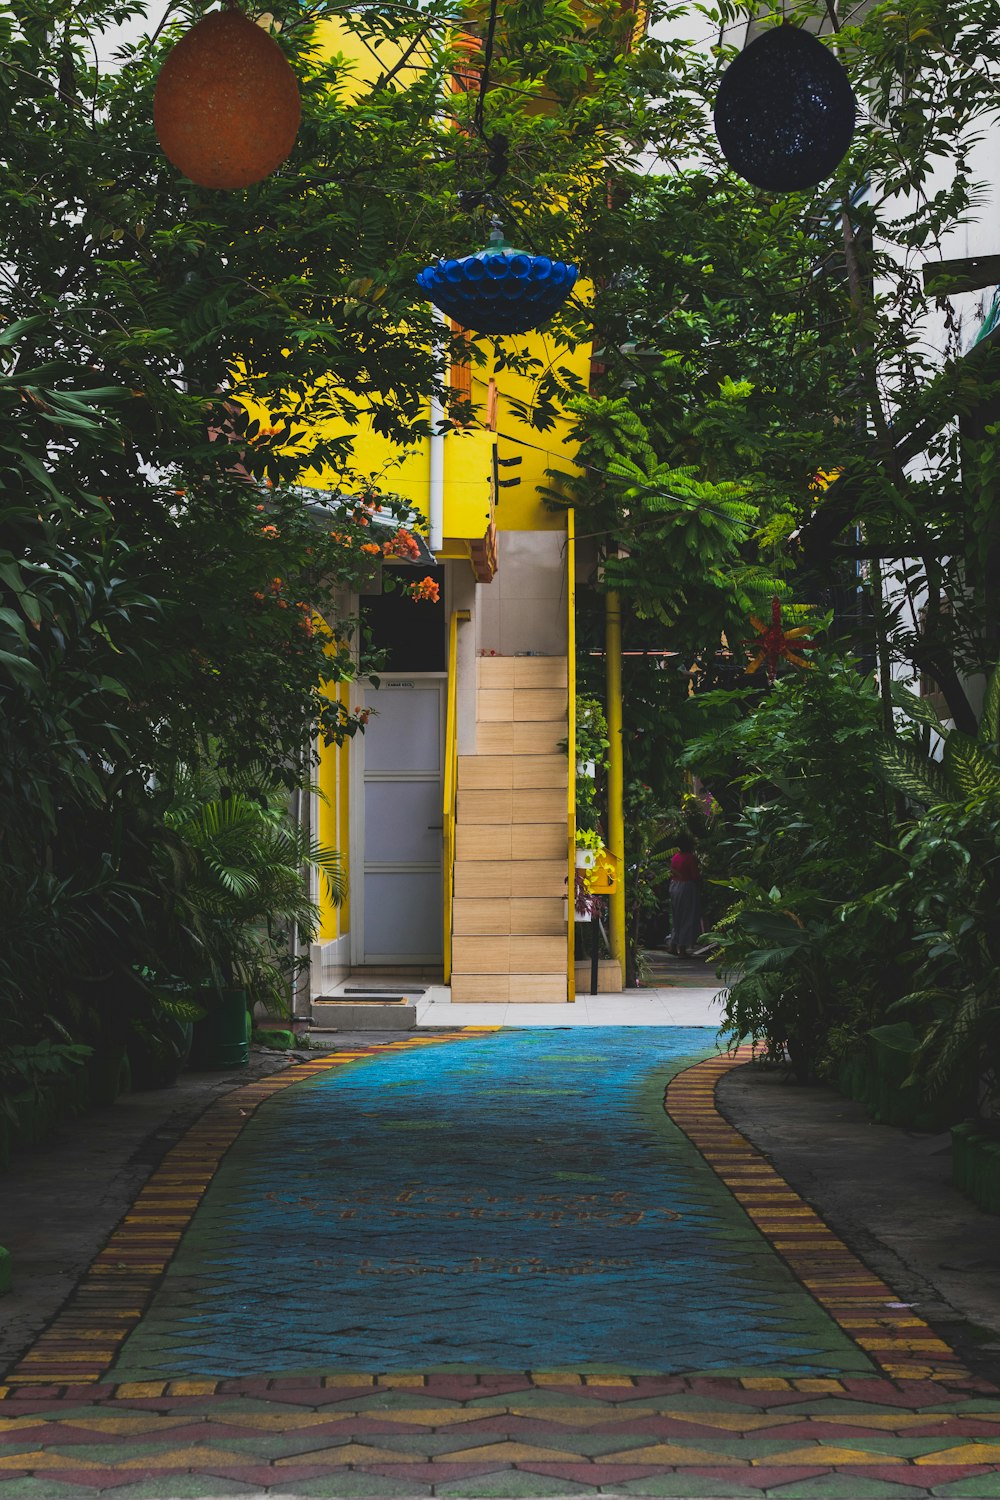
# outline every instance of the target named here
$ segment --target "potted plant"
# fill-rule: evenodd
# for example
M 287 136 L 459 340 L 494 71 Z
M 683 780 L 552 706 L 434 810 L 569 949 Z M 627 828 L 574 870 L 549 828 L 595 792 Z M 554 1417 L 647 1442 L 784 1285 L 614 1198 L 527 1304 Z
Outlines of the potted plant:
M 575 861 L 577 870 L 588 870 L 594 866 L 600 853 L 604 851 L 606 846 L 602 837 L 595 829 L 578 828 L 576 834 L 576 852 Z
M 318 869 L 335 903 L 343 899 L 347 885 L 338 852 L 318 844 L 288 815 L 282 790 L 223 786 L 210 774 L 188 770 L 178 780 L 176 797 L 164 820 L 175 841 L 175 853 L 185 872 L 177 903 L 201 953 L 204 987 L 196 994 L 205 1014 L 195 1023 L 194 1064 L 206 1068 L 244 1065 L 248 1056 L 251 1006 L 259 1000 L 275 1015 L 287 1010 L 290 990 L 304 961 L 298 950 L 314 931 L 319 913 L 306 888 L 303 869 Z

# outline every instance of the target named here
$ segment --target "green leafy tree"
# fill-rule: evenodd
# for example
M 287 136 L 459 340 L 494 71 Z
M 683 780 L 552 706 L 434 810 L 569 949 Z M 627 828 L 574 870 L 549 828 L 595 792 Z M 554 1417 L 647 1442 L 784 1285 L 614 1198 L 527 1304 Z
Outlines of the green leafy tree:
M 597 391 L 585 406 L 583 472 L 567 489 L 583 514 L 580 532 L 604 535 L 603 586 L 621 590 L 625 606 L 663 621 L 663 641 L 694 658 L 715 652 L 723 632 L 736 652 L 749 615 L 770 591 L 799 607 L 837 607 L 836 638 L 877 655 L 886 684 L 895 659 L 934 681 L 959 728 L 974 734 L 976 720 L 963 681 L 994 657 L 999 618 L 994 593 L 996 539 L 993 422 L 999 370 L 989 340 L 965 357 L 957 316 L 946 314 L 944 364 L 927 335 L 949 285 L 921 275 L 923 264 L 944 256 L 944 236 L 977 210 L 974 151 L 994 108 L 990 82 L 1000 58 L 995 21 L 974 1 L 908 0 L 851 15 L 828 43 L 845 61 L 861 106 L 854 144 L 836 175 L 810 192 L 776 195 L 752 188 L 725 167 L 711 124 L 711 104 L 733 50 L 697 44 L 709 30 L 758 14 L 753 5 L 663 6 L 669 38 L 642 48 L 643 83 L 662 103 L 642 120 L 663 170 L 616 170 L 603 201 L 590 200 L 591 262 L 599 276 L 595 307 L 599 352 Z M 769 20 L 830 26 L 829 6 L 800 0 Z M 870 599 L 865 615 L 843 610 L 862 593 Z M 883 603 L 883 585 L 892 583 L 894 604 Z
M 733 1045 L 749 1037 L 775 1059 L 789 1058 L 803 1081 L 811 1079 L 833 1060 L 835 1032 L 840 1046 L 867 1029 L 901 991 L 900 957 L 909 945 L 909 930 L 904 919 L 889 928 L 873 913 L 858 912 L 850 924 L 842 920 L 843 909 L 863 892 L 873 891 L 896 868 L 886 842 L 891 830 L 882 783 L 874 763 L 880 735 L 878 701 L 871 682 L 860 677 L 852 663 L 826 656 L 812 669 L 779 680 L 748 715 L 739 713 L 739 694 L 709 695 L 693 704 L 696 713 L 733 716 L 689 744 L 684 759 L 698 770 L 722 803 L 725 819 L 717 877 L 731 895 L 731 905 L 715 926 L 722 969 L 729 982 L 723 1027 Z
M 631 23 L 616 6 L 517 7 L 496 30 L 488 94 L 452 93 L 454 13 L 440 1 L 348 15 L 331 3 L 272 5 L 274 31 L 300 79 L 304 118 L 294 152 L 278 172 L 246 192 L 216 193 L 183 180 L 161 154 L 152 127 L 152 93 L 165 52 L 205 7 L 185 0 L 147 37 L 141 0 L 0 3 L 0 94 L 5 136 L 0 263 L 0 410 L 0 689 L 4 756 L 0 780 L 0 893 L 14 938 L 0 957 L 0 1044 L 32 1046 L 45 1029 L 116 1042 L 155 1000 L 144 974 L 173 973 L 173 963 L 192 969 L 200 941 L 207 974 L 226 958 L 220 930 L 174 920 L 186 897 L 169 856 L 179 832 L 168 825 L 184 766 L 219 779 L 219 802 L 244 830 L 253 808 L 221 795 L 226 780 L 270 800 L 276 788 L 300 784 L 316 736 L 336 743 L 362 727 L 357 710 L 322 691 L 322 681 L 365 675 L 343 599 L 370 571 L 383 539 L 371 510 L 373 476 L 359 471 L 353 441 L 361 422 L 404 445 L 427 432 L 427 392 L 442 379 L 450 342 L 413 282 L 427 260 L 483 242 L 489 209 L 480 192 L 501 174 L 509 229 L 569 259 L 581 248 L 587 200 L 630 112 L 624 37 Z M 356 80 L 346 57 L 317 42 L 317 23 L 332 18 L 352 31 L 374 63 L 371 84 Z M 561 377 L 508 343 L 504 358 L 535 378 L 534 422 L 550 426 Z M 391 474 L 380 476 L 379 508 L 397 525 L 409 516 L 391 495 Z M 105 32 L 126 24 L 134 35 L 109 62 Z M 563 348 L 584 325 L 577 305 L 558 326 Z M 327 506 L 297 487 L 308 476 L 336 497 Z M 465 416 L 460 398 L 443 391 L 457 418 Z M 290 893 L 268 886 L 276 911 Z

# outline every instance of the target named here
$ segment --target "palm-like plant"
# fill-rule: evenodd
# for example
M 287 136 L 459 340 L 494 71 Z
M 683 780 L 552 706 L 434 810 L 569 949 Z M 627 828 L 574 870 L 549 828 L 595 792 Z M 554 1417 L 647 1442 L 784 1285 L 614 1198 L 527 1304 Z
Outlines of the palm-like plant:
M 320 844 L 289 815 L 284 794 L 224 786 L 208 772 L 186 768 L 178 775 L 173 802 L 163 818 L 170 837 L 169 852 L 177 877 L 177 914 L 196 943 L 216 984 L 246 988 L 254 997 L 280 1009 L 287 1005 L 289 985 L 304 962 L 297 949 L 312 938 L 320 913 L 307 888 L 306 871 L 317 869 L 334 904 L 342 903 L 348 884 L 339 852 Z
M 1000 665 L 988 681 L 980 727 L 975 737 L 944 726 L 930 705 L 899 686 L 894 692 L 895 703 L 912 720 L 932 730 L 941 741 L 940 760 L 915 745 L 886 738 L 876 751 L 885 781 L 916 805 L 917 817 L 899 845 L 908 865 L 904 878 L 881 895 L 914 904 L 923 950 L 911 991 L 890 1008 L 912 1019 L 875 1031 L 889 1044 L 912 1053 L 911 1079 L 931 1093 L 977 1088 L 981 1099 L 1000 1103 L 1000 937 L 996 917 L 1000 901 Z
M 892 689 L 893 701 L 911 720 L 932 730 L 942 743 L 940 760 L 916 746 L 886 736 L 877 749 L 877 756 L 882 773 L 888 782 L 912 801 L 924 807 L 950 803 L 974 803 L 1000 794 L 1000 668 L 998 664 L 988 681 L 978 733 L 975 737 L 944 725 L 930 703 L 897 684 Z

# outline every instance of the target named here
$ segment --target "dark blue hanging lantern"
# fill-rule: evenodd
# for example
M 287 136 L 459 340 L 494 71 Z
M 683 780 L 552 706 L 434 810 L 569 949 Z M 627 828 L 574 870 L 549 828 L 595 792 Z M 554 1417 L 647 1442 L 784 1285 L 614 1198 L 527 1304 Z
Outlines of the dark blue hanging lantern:
M 470 331 L 488 334 L 526 333 L 548 320 L 569 296 L 579 276 L 578 266 L 516 250 L 505 241 L 500 224 L 494 219 L 489 244 L 483 251 L 458 259 L 443 259 L 423 270 L 415 279 L 430 301 L 454 321 Z
M 716 133 L 725 158 L 739 175 L 755 186 L 777 192 L 808 190 L 833 174 L 849 147 L 855 127 L 856 100 L 846 71 L 834 53 L 809 32 L 786 23 L 757 37 L 730 65 L 721 80 L 714 111 Z

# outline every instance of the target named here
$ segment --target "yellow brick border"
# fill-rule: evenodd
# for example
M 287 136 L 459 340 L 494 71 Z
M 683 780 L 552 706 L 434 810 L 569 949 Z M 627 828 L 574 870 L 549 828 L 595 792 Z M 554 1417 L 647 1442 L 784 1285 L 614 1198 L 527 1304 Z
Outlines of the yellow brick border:
M 227 1153 L 255 1112 L 275 1094 L 329 1071 L 376 1056 L 469 1039 L 497 1031 L 499 1027 L 468 1027 L 445 1033 L 417 1034 L 381 1045 L 350 1047 L 322 1054 L 238 1087 L 214 1102 L 165 1155 L 94 1259 L 62 1308 L 0 1384 L 0 1399 L 26 1388 L 95 1385 L 106 1378 L 125 1339 L 139 1323 L 207 1189 Z M 117 1394 L 133 1397 L 160 1394 L 166 1383 L 133 1382 L 116 1387 Z M 211 1381 L 173 1381 L 169 1388 L 179 1394 L 208 1394 L 219 1383 Z
M 810 1204 L 791 1188 L 765 1155 L 751 1144 L 721 1112 L 715 1093 L 726 1074 L 753 1061 L 753 1049 L 747 1046 L 732 1053 L 699 1061 L 675 1076 L 665 1090 L 664 1109 L 740 1204 L 755 1228 L 788 1266 L 797 1279 L 883 1375 L 892 1380 L 922 1380 L 952 1384 L 973 1379 L 953 1349 L 906 1306 L 890 1286 L 874 1273 L 841 1241 Z M 741 1382 L 747 1389 L 830 1389 L 827 1381 L 791 1381 L 773 1377 L 754 1377 Z

